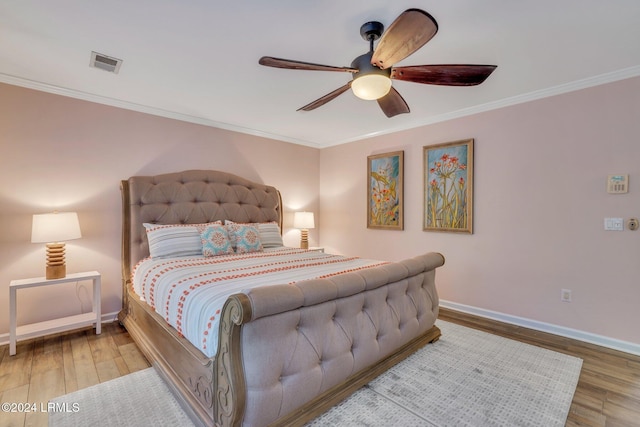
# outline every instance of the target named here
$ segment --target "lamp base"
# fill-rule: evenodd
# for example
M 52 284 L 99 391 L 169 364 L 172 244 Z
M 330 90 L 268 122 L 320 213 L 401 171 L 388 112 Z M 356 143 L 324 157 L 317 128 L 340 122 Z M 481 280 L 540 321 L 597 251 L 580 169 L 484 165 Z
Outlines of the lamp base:
M 300 248 L 303 249 L 307 249 L 309 248 L 308 237 L 308 230 L 306 229 L 301 229 L 301 237 Z
M 49 266 L 46 267 L 46 276 L 45 276 L 47 280 L 52 279 L 57 279 L 66 277 L 66 266 L 64 263 L 63 265 Z
M 55 279 L 64 278 L 66 275 L 65 252 L 65 243 L 50 243 L 46 245 L 47 251 L 46 279 Z

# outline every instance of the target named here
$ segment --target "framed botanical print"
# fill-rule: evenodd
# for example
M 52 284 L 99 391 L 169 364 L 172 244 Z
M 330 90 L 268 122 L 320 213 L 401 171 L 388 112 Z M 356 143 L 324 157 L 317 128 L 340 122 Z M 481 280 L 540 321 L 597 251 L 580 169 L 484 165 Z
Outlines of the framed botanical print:
M 367 228 L 372 228 L 398 230 L 403 230 L 403 205 L 404 151 L 398 151 L 383 154 L 368 156 L 367 180 L 368 184 L 367 213 Z
M 423 146 L 424 176 L 424 221 L 423 230 L 428 231 L 443 231 L 469 233 L 473 233 L 473 157 L 474 139 L 469 139 L 447 143 L 427 146 Z

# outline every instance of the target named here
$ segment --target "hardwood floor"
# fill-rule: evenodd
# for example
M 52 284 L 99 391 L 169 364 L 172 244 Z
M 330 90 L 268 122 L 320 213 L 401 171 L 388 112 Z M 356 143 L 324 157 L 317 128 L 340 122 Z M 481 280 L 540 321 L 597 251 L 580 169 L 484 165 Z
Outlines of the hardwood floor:
M 505 337 L 581 358 L 583 362 L 580 378 L 574 396 L 566 426 L 586 426 L 627 427 L 640 426 L 640 357 L 582 342 L 517 326 L 502 323 L 454 311 L 441 308 L 439 319 L 481 330 Z
M 8 345 L 0 346 L 0 402 L 16 402 L 45 403 L 52 398 L 149 367 L 148 363 L 124 329 L 117 322 L 103 325 L 103 333 L 97 337 L 91 328 L 18 343 L 16 356 L 8 356 Z M 588 426 L 625 427 L 640 426 L 640 357 L 553 335 L 531 330 L 441 308 L 440 319 L 578 357 L 584 360 L 580 377 L 566 426 Z M 31 413 L 0 413 L 0 427 L 19 426 L 47 426 L 47 413 Z
M 94 329 L 90 328 L 18 342 L 16 356 L 9 356 L 8 344 L 0 347 L 0 402 L 36 404 L 34 412 L 0 412 L 0 427 L 47 426 L 48 418 L 46 411 L 40 411 L 40 403 L 46 404 L 50 399 L 149 367 L 150 365 L 124 328 L 115 322 L 103 325 L 101 335 L 95 335 Z

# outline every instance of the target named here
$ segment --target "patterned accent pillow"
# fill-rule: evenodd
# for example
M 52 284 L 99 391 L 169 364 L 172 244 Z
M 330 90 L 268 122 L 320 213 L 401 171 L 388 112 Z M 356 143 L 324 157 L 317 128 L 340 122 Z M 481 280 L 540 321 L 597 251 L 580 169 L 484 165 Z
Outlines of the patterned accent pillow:
M 144 223 L 144 225 L 149 245 L 149 250 L 151 258 L 167 258 L 197 256 L 202 256 L 202 243 L 200 234 L 200 230 L 213 223 L 205 224 L 176 224 L 162 225 L 158 224 Z
M 277 222 L 255 223 L 237 223 L 230 220 L 225 220 L 225 225 L 237 224 L 242 225 L 247 225 L 257 227 L 259 231 L 261 241 L 263 248 L 281 247 L 284 246 L 282 238 L 282 234 L 279 226 Z
M 210 257 L 219 255 L 232 254 L 234 253 L 226 228 L 222 225 L 209 225 L 201 232 L 202 252 L 205 257 Z
M 260 238 L 260 233 L 258 229 L 255 225 L 246 225 L 234 223 L 232 224 L 224 225 L 227 229 L 231 243 L 235 248 L 236 253 L 240 254 L 263 251 L 263 247 Z

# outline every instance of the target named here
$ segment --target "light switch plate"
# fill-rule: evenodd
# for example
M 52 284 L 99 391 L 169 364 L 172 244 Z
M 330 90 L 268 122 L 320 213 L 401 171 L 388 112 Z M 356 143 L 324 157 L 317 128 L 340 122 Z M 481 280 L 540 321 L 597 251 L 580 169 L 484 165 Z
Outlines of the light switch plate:
M 605 218 L 604 221 L 604 229 L 608 231 L 623 231 L 624 229 L 624 222 L 623 218 Z

